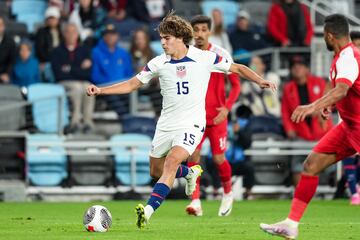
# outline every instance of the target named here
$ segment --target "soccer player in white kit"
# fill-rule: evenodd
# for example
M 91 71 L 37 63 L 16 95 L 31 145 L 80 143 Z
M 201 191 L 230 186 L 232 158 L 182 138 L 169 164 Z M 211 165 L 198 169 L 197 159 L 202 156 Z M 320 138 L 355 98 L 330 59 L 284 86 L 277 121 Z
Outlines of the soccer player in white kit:
M 206 125 L 205 98 L 211 71 L 215 70 L 225 72 L 231 71 L 255 82 L 261 87 L 275 89 L 275 85 L 263 79 L 244 65 L 234 64 L 213 52 L 200 50 L 190 45 L 193 35 L 192 27 L 187 21 L 176 15 L 169 13 L 158 26 L 162 46 L 165 53 L 151 60 L 140 73 L 127 81 L 101 88 L 91 85 L 87 89 L 88 96 L 115 94 L 126 94 L 136 90 L 143 85 L 148 83 L 153 77 L 159 77 L 161 92 L 163 99 L 163 108 L 157 126 L 150 153 L 150 175 L 155 178 L 159 178 L 145 207 L 141 203 L 136 208 L 137 218 L 136 225 L 141 229 L 148 223 L 151 216 L 160 205 L 169 193 L 175 178 L 184 177 L 187 181 L 185 192 L 189 197 L 195 189 L 197 177 L 201 175 L 202 170 L 200 166 L 196 165 L 189 168 L 181 164 L 194 152 L 202 137 Z

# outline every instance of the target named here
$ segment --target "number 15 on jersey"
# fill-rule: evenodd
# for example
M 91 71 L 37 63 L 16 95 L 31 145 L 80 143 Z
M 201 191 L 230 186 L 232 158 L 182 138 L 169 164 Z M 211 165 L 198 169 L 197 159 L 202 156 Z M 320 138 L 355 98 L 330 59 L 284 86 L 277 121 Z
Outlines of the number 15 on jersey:
M 189 85 L 188 87 L 189 82 L 185 81 L 183 82 L 179 82 L 175 83 L 177 84 L 177 94 L 179 95 L 183 94 L 185 95 L 189 93 Z

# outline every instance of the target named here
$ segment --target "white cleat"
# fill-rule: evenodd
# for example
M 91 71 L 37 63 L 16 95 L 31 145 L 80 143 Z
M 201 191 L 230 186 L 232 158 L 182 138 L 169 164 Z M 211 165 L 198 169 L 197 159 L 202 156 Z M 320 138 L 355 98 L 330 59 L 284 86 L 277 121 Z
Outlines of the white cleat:
M 221 203 L 218 214 L 218 216 L 226 216 L 230 215 L 231 211 L 232 211 L 233 201 L 233 193 L 231 192 L 227 194 L 223 194 L 222 200 Z
M 200 177 L 203 171 L 200 165 L 195 165 L 191 167 L 190 166 L 190 170 L 187 176 L 186 177 L 187 183 L 185 187 L 185 192 L 187 196 L 191 196 L 194 191 L 195 191 L 196 187 L 196 182 L 198 177 Z
M 186 208 L 187 209 L 185 209 L 189 216 L 190 215 L 191 215 L 199 217 L 203 215 L 202 206 L 201 208 L 200 200 L 195 200 L 191 202 Z M 199 202 L 196 202 L 197 201 Z
M 273 224 L 267 224 L 261 223 L 260 225 L 260 229 L 261 229 L 265 232 L 275 236 L 278 236 L 284 238 L 288 240 L 294 240 L 297 238 L 298 234 L 298 228 L 296 227 L 291 227 L 290 225 L 283 221 L 284 222 L 281 222 Z

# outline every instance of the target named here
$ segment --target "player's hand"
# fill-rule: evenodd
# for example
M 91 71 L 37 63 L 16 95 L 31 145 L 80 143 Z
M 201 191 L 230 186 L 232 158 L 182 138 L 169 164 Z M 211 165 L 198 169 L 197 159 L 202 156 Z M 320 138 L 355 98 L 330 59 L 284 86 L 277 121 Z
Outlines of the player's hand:
M 297 107 L 292 114 L 291 119 L 293 122 L 298 123 L 302 121 L 308 116 L 312 115 L 315 111 L 315 109 L 313 105 L 311 104 L 307 105 L 302 105 Z
M 275 83 L 268 81 L 264 80 L 259 83 L 258 84 L 262 89 L 269 88 L 274 92 L 277 90 L 277 87 Z
M 329 119 L 331 115 L 332 109 L 331 107 L 327 107 L 321 110 L 321 117 L 323 120 L 327 120 Z
M 213 119 L 213 123 L 216 125 L 220 124 L 222 122 L 227 118 L 229 111 L 226 107 L 219 107 L 221 108 L 217 108 L 215 109 L 219 112 L 217 116 Z
M 94 85 L 90 85 L 87 87 L 87 91 L 86 91 L 88 96 L 96 96 L 100 94 L 101 93 L 101 89 Z

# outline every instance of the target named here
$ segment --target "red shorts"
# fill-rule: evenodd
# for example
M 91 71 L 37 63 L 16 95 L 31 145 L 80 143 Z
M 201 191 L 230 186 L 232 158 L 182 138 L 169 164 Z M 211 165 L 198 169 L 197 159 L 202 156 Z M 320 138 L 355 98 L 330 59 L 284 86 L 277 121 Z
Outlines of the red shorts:
M 319 153 L 331 153 L 336 154 L 336 158 L 338 161 L 350 156 L 356 153 L 356 152 L 360 152 L 360 130 L 351 130 L 347 128 L 343 121 L 336 126 L 330 130 L 327 134 L 322 137 L 318 143 L 314 148 L 313 151 Z
M 211 150 L 213 155 L 217 154 L 221 154 L 225 153 L 226 149 L 227 139 L 227 122 L 225 119 L 225 121 L 218 125 L 216 125 L 206 126 L 206 128 L 202 139 L 197 147 L 197 150 L 201 150 L 202 145 L 206 138 L 208 137 L 210 142 Z

